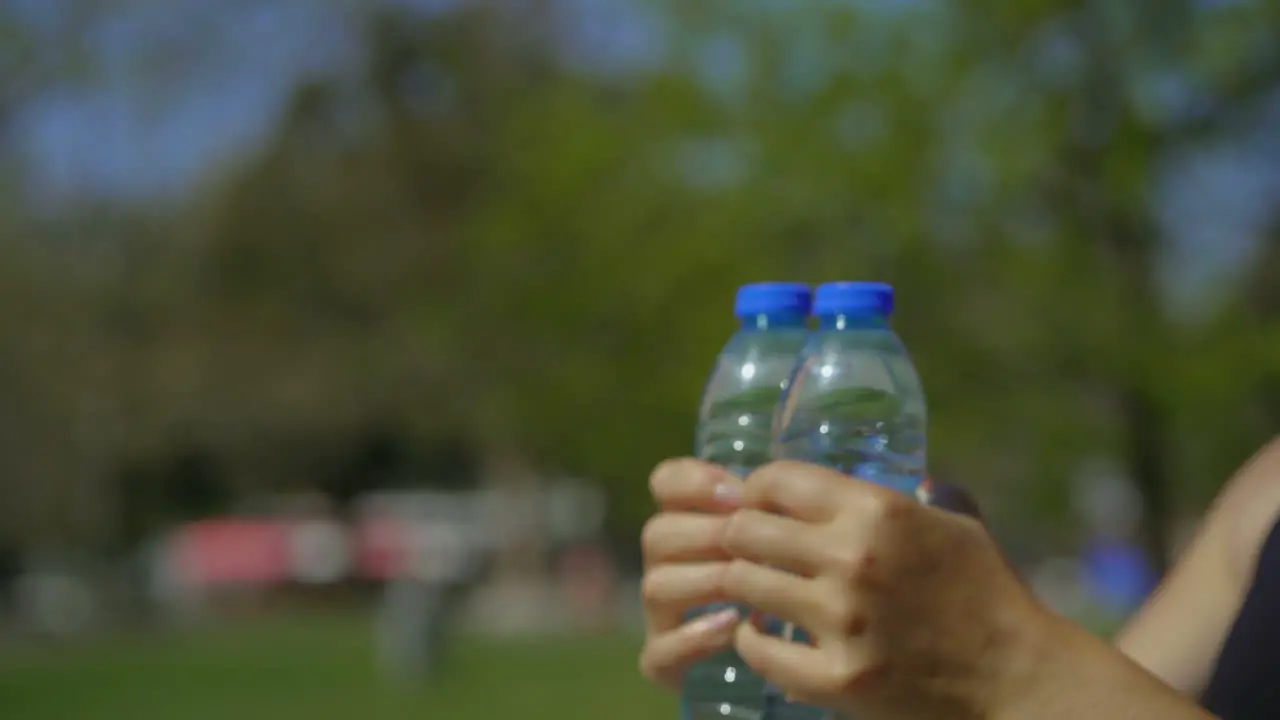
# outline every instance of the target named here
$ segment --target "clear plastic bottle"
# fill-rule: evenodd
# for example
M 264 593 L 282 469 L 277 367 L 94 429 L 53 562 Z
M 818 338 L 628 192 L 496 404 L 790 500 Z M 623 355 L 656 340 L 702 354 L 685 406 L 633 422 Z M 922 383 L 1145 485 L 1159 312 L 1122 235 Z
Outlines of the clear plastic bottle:
M 926 403 L 919 376 L 901 340 L 889 326 L 895 304 L 893 287 L 879 283 L 843 282 L 821 285 L 814 294 L 813 313 L 820 323 L 802 352 L 775 420 L 774 458 L 803 461 L 829 467 L 864 480 L 887 486 L 927 502 L 930 488 L 926 478 Z M 765 720 L 828 720 L 831 716 L 823 710 L 786 703 L 777 691 L 767 690 Z M 804 631 L 787 625 L 782 632 L 793 641 L 808 642 Z
M 882 283 L 844 282 L 819 286 L 812 307 L 820 325 L 805 347 L 779 411 L 774 457 L 815 463 L 914 495 L 922 491 L 926 469 L 926 403 L 919 376 L 902 342 L 889 325 L 895 303 L 893 287 Z
M 741 327 L 721 352 L 702 398 L 695 442 L 696 457 L 725 467 L 743 476 L 770 460 L 773 418 L 806 339 L 811 295 L 808 285 L 791 283 L 762 283 L 741 287 L 734 306 Z M 684 720 L 764 720 L 765 690 L 763 681 L 731 650 L 696 665 L 686 676 L 682 701 Z M 722 609 L 715 606 L 692 612 L 691 617 Z

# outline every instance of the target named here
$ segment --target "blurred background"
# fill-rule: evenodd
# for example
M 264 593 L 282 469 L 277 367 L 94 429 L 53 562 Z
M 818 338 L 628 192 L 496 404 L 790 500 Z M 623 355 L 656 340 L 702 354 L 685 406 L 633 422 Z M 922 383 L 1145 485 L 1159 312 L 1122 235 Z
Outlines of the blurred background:
M 650 511 L 645 476 L 658 459 L 689 452 L 699 393 L 719 347 L 734 329 L 731 300 L 738 284 L 763 280 L 884 279 L 899 288 L 899 327 L 929 392 L 932 474 L 973 489 L 1009 555 L 1047 603 L 1106 634 L 1140 603 L 1223 480 L 1280 426 L 1280 6 L 1263 0 L 996 1 L 862 0 L 0 0 L 0 705 L 6 718 L 448 718 L 673 719 L 675 702 L 643 686 L 634 668 L 639 645 L 637 532 Z

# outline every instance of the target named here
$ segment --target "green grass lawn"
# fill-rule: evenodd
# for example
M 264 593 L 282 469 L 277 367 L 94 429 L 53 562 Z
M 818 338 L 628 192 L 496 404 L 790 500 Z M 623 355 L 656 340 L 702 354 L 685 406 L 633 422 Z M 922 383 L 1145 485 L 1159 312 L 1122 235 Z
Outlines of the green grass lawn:
M 674 701 L 643 685 L 634 668 L 639 638 L 618 636 L 505 643 L 465 640 L 449 665 L 432 684 L 416 690 L 396 686 L 382 679 L 375 666 L 370 622 L 349 618 L 307 618 L 176 634 L 95 641 L 73 646 L 24 649 L 0 656 L 0 716 L 7 720 L 440 720 L 663 720 L 677 718 Z

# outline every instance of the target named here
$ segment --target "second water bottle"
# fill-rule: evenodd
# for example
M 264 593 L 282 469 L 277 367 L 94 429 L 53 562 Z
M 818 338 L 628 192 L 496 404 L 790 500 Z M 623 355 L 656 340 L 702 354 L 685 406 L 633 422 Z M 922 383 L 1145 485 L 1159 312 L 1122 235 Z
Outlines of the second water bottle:
M 927 412 L 921 381 L 906 349 L 889 324 L 895 307 L 893 287 L 878 283 L 843 282 L 820 286 L 814 294 L 813 311 L 820 326 L 805 346 L 778 411 L 773 458 L 802 461 L 832 468 L 857 478 L 892 488 L 927 503 L 929 490 L 925 474 Z M 832 716 L 823 710 L 790 704 L 777 691 L 767 691 L 764 720 L 829 720 Z M 804 630 L 787 625 L 783 631 L 790 640 L 806 642 Z
M 843 282 L 820 286 L 814 296 L 813 313 L 818 318 L 819 328 L 806 345 L 779 411 L 773 459 L 799 460 L 824 466 L 912 495 L 924 494 L 927 410 L 920 379 L 904 345 L 889 324 L 895 307 L 893 287 L 879 283 Z

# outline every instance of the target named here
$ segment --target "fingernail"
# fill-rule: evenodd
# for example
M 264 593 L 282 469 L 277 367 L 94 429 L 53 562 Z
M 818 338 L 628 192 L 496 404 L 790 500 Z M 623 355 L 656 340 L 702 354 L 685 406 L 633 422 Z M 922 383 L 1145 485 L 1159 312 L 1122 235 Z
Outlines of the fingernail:
M 693 624 L 692 629 L 698 633 L 714 633 L 735 625 L 739 619 L 739 611 L 735 608 L 728 608 L 697 619 Z
M 736 506 L 741 502 L 742 493 L 740 483 L 734 482 L 724 482 L 716 486 L 714 493 L 716 500 L 722 504 L 729 506 Z

